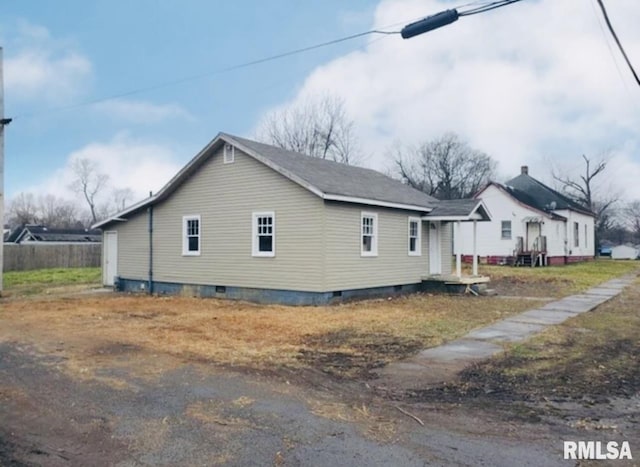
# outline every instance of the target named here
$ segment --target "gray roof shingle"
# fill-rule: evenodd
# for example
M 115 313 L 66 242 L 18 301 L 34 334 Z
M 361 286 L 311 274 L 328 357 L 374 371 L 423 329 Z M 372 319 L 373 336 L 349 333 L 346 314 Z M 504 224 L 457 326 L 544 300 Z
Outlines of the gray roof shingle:
M 589 215 L 594 215 L 589 209 L 575 202 L 566 196 L 545 185 L 527 174 L 522 174 L 506 182 L 506 189 L 512 196 L 523 203 L 542 211 L 572 210 Z M 555 204 L 555 208 L 551 207 Z
M 460 199 L 458 200 L 443 200 L 429 213 L 429 217 L 452 216 L 467 216 L 475 209 L 479 202 L 477 199 Z
M 227 134 L 222 135 L 235 141 L 268 159 L 278 166 L 299 177 L 326 194 L 365 199 L 400 204 L 432 208 L 438 203 L 437 199 L 374 170 L 364 168 L 312 157 L 266 144 Z

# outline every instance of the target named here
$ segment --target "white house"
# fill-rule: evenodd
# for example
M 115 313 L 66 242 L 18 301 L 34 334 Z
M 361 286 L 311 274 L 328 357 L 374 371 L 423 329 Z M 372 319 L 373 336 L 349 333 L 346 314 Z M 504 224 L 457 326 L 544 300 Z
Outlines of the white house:
M 493 219 L 489 222 L 484 222 L 477 225 L 477 244 L 476 249 L 481 261 L 491 264 L 552 265 L 588 260 L 594 258 L 594 215 L 591 211 L 535 179 L 529 175 L 527 166 L 522 166 L 520 175 L 503 184 L 495 182 L 491 182 L 474 196 L 482 199 Z M 473 244 L 474 226 L 462 223 L 459 234 L 455 239 L 455 251 L 461 254 L 466 261 L 473 252 Z
M 611 248 L 611 259 L 637 259 L 640 254 L 640 250 L 632 245 L 618 245 Z

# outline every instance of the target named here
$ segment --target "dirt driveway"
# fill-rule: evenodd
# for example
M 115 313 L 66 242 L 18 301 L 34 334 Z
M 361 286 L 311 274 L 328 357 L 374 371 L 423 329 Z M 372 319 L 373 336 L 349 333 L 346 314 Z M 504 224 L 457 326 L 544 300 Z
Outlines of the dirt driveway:
M 26 346 L 3 343 L 0 349 L 0 465 L 97 465 L 239 465 L 318 465 L 360 466 L 365 465 L 561 465 L 558 440 L 542 426 L 482 419 L 479 414 L 460 410 L 453 405 L 418 409 L 425 427 L 396 409 L 396 405 L 375 397 L 365 386 L 337 386 L 328 380 L 324 386 L 311 387 L 291 384 L 271 377 L 233 373 L 195 362 L 176 361 L 174 357 L 141 353 L 134 349 L 111 349 L 122 362 L 101 368 L 102 382 L 71 377 L 63 371 L 64 359 L 43 355 Z M 111 378 L 120 384 L 106 384 Z

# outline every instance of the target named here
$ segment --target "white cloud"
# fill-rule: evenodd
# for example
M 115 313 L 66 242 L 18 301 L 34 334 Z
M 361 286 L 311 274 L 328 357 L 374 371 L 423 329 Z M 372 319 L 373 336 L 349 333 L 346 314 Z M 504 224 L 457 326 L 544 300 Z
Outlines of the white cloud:
M 578 166 L 582 154 L 596 156 L 609 149 L 616 156 L 607 177 L 614 178 L 621 167 L 626 175 L 640 172 L 640 111 L 640 92 L 614 45 L 615 64 L 600 25 L 602 19 L 589 0 L 541 1 L 519 3 L 484 14 L 462 18 L 454 24 L 408 40 L 396 36 L 371 41 L 365 51 L 354 52 L 320 66 L 309 75 L 294 101 L 302 100 L 306 95 L 330 92 L 342 97 L 359 131 L 360 139 L 372 156 L 369 164 L 381 170 L 391 165 L 383 156 L 393 141 L 416 144 L 450 130 L 458 132 L 474 146 L 489 153 L 499 162 L 501 171 L 505 176 L 517 176 L 520 165 L 530 165 L 534 176 L 547 181 L 550 170 L 545 161 L 573 159 Z M 377 29 L 412 18 L 428 15 L 451 7 L 451 3 L 437 0 L 384 0 L 378 5 L 372 27 Z M 640 14 L 640 4 L 635 0 L 620 0 L 609 7 L 611 19 L 632 61 L 640 68 L 640 32 L 635 23 Z M 640 198 L 640 185 L 622 174 L 625 196 Z
M 95 107 L 98 111 L 120 121 L 138 124 L 153 124 L 172 119 L 176 119 L 193 121 L 194 117 L 181 106 L 173 104 L 167 104 L 163 105 L 137 100 L 115 99 L 96 104 Z
M 112 201 L 108 198 L 113 189 L 130 188 L 134 193 L 134 202 L 147 197 L 150 191 L 157 192 L 180 169 L 181 165 L 175 162 L 176 157 L 171 149 L 161 145 L 136 140 L 125 134 L 118 134 L 111 141 L 91 143 L 71 153 L 68 157 L 64 167 L 54 172 L 49 178 L 26 192 L 48 193 L 68 199 L 74 197 L 78 198 L 78 202 L 81 206 L 84 202 L 68 188 L 74 179 L 72 168 L 73 161 L 80 159 L 87 159 L 95 163 L 98 172 L 109 176 L 109 184 L 101 198 L 101 202 Z
M 11 44 L 14 46 L 6 50 L 4 73 L 6 91 L 16 98 L 35 101 L 43 99 L 52 103 L 61 103 L 78 94 L 84 90 L 92 76 L 92 65 L 89 59 L 76 49 L 74 45 L 63 40 L 53 38 L 45 28 L 27 23 L 21 23 L 12 34 Z

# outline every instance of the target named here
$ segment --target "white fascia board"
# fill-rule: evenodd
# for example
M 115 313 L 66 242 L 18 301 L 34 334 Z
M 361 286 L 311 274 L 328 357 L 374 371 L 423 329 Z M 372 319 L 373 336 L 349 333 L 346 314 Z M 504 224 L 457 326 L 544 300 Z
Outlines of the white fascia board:
M 154 195 L 135 204 L 119 212 L 108 218 L 91 225 L 91 229 L 98 229 L 107 224 L 114 222 L 124 222 L 128 220 L 123 217 L 132 212 L 154 202 L 157 199 L 158 195 Z
M 393 208 L 413 211 L 430 212 L 434 208 L 428 208 L 424 206 L 410 205 L 406 204 L 389 202 L 349 196 L 329 194 L 325 194 L 323 197 L 325 200 L 346 202 L 351 203 Z
M 490 219 L 484 219 L 480 214 L 474 213 L 466 216 L 425 216 L 421 217 L 422 220 L 427 221 L 454 221 L 469 222 L 473 221 L 486 222 L 490 221 Z

